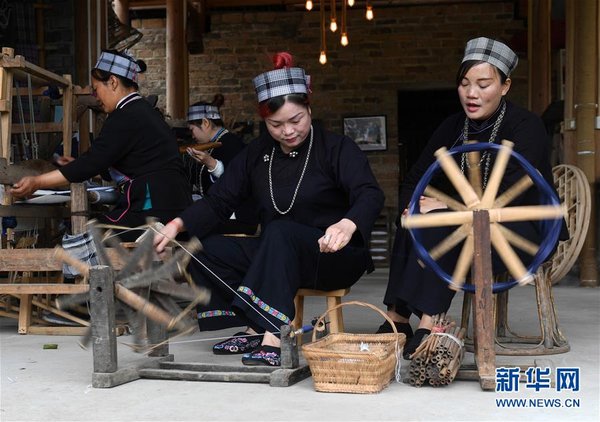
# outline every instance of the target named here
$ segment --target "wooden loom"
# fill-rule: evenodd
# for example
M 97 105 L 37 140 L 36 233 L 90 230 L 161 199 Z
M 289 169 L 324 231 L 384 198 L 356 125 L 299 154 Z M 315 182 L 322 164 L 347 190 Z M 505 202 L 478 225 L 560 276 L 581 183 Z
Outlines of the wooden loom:
M 29 62 L 23 56 L 15 55 L 13 48 L 3 48 L 0 60 L 0 183 L 4 185 L 4 195 L 0 209 L 0 217 L 45 218 L 60 218 L 71 217 L 73 234 L 84 232 L 88 213 L 88 205 L 84 185 L 76 183 L 71 184 L 71 197 L 70 210 L 62 206 L 34 205 L 14 205 L 8 190 L 10 186 L 24 176 L 41 174 L 46 168 L 33 168 L 28 161 L 13 165 L 11 154 L 11 134 L 32 132 L 45 133 L 61 133 L 65 156 L 71 154 L 73 126 L 73 113 L 76 95 L 90 94 L 72 84 L 70 75 L 58 75 Z M 19 319 L 19 333 L 60 334 L 80 334 L 89 323 L 57 309 L 48 301 L 41 300 L 40 296 L 61 293 L 78 293 L 88 287 L 77 284 L 66 284 L 42 283 L 37 279 L 28 276 L 27 282 L 16 284 L 0 283 L 0 295 L 15 295 L 21 300 L 18 309 L 8 304 L 0 314 Z M 40 97 L 49 86 L 57 86 L 62 93 L 63 121 L 58 123 L 30 122 L 17 125 L 12 122 L 13 106 L 13 96 L 27 95 Z M 33 272 L 57 272 L 62 270 L 62 265 L 53 259 L 54 249 L 12 249 L 10 244 L 14 237 L 13 229 L 7 229 L 7 249 L 0 249 L 0 267 L 3 273 L 22 272 L 29 274 Z M 44 309 L 77 323 L 83 327 L 52 327 L 37 325 L 31 325 L 33 321 L 41 323 L 44 321 L 32 317 L 32 307 Z M 12 89 L 15 81 L 26 82 L 27 88 Z

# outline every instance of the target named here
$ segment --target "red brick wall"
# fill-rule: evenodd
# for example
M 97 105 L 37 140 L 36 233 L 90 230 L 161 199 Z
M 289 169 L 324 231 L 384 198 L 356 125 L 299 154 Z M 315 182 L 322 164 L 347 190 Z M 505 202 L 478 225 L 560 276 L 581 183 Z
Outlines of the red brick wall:
M 517 32 L 525 29 L 525 22 L 514 19 L 513 1 L 480 4 L 413 6 L 375 9 L 375 20 L 366 22 L 363 9 L 348 11 L 349 47 L 342 48 L 336 35 L 328 31 L 328 62 L 325 66 L 319 65 L 319 14 L 317 10 L 310 12 L 267 12 L 251 13 L 227 12 L 211 14 L 211 32 L 204 35 L 204 54 L 189 56 L 189 101 L 210 100 L 215 93 L 221 92 L 227 100 L 222 110 L 226 119 L 258 121 L 252 78 L 264 71 L 272 69 L 270 57 L 275 51 L 286 50 L 294 54 L 298 66 L 304 67 L 313 79 L 312 109 L 314 117 L 322 120 L 331 130 L 342 131 L 342 117 L 352 115 L 387 115 L 387 151 L 368 153 L 374 171 L 386 195 L 386 204 L 395 208 L 399 175 L 397 137 L 397 90 L 404 89 L 453 88 L 455 75 L 466 41 L 471 38 L 484 35 L 509 40 Z M 142 84 L 143 91 L 161 95 L 159 105 L 165 105 L 165 20 L 139 20 L 133 23 L 145 34 L 132 53 L 147 62 L 149 69 Z M 527 58 L 521 58 L 521 63 L 513 79 L 513 86 L 509 95 L 512 100 L 526 106 L 527 98 Z

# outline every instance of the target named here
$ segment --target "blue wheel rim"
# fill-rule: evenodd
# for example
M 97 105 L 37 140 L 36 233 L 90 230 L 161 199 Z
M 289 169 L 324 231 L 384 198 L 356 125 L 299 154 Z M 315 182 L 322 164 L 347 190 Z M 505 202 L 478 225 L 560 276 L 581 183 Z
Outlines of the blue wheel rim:
M 545 239 L 527 268 L 528 274 L 534 274 L 540 266 L 552 252 L 560 234 L 561 222 L 562 218 L 544 220 L 540 221 L 542 228 L 542 239 Z M 540 192 L 540 205 L 549 205 L 560 206 L 561 204 L 554 190 L 537 170 L 519 153 L 512 151 L 511 157 L 516 159 L 531 179 Z M 452 284 L 452 278 L 430 255 L 423 245 L 421 234 L 422 229 L 412 228 L 408 230 L 411 235 L 416 253 L 426 265 L 441 279 L 448 284 Z M 437 160 L 427 170 L 417 185 L 409 203 L 408 210 L 409 215 L 420 214 L 419 200 L 432 178 L 442 168 Z M 475 143 L 452 148 L 447 152 L 452 156 L 468 152 L 490 150 L 498 151 L 502 148 L 499 144 L 481 143 Z M 493 292 L 498 293 L 509 289 L 517 285 L 518 281 L 511 277 L 507 282 L 493 283 Z M 471 284 L 462 284 L 462 290 L 473 293 L 475 292 L 475 286 Z

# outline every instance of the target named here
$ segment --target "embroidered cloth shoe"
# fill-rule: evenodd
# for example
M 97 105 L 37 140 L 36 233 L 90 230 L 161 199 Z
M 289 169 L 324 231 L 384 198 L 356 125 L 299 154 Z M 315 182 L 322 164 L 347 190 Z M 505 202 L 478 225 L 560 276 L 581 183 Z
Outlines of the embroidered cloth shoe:
M 277 347 L 265 345 L 254 351 L 249 353 L 244 354 L 242 358 L 242 364 L 249 366 L 281 366 L 281 349 Z
M 398 333 L 402 333 L 406 335 L 406 340 L 407 342 L 414 336 L 412 328 L 409 323 L 394 322 L 394 324 Z M 387 320 L 377 329 L 376 334 L 382 334 L 393 333 L 392 327 Z
M 229 354 L 241 354 L 250 352 L 259 347 L 262 341 L 262 335 L 250 335 L 245 332 L 238 332 L 232 337 L 213 346 L 213 353 L 222 355 Z

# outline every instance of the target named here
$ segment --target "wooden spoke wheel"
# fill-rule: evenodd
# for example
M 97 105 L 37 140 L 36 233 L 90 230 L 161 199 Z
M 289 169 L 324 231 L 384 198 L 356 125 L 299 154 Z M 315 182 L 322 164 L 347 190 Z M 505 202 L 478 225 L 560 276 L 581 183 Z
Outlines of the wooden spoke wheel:
M 189 312 L 199 303 L 207 303 L 211 294 L 206 290 L 195 286 L 191 280 L 186 283 L 176 282 L 174 278 L 181 276 L 191 257 L 188 252 L 193 254 L 201 249 L 201 243 L 195 238 L 186 244 L 185 250 L 179 249 L 163 262 L 155 261 L 152 232 L 147 234 L 142 242 L 134 244 L 130 243 L 121 244 L 116 237 L 111 237 L 108 231 L 104 241 L 94 224 L 89 224 L 100 265 L 109 266 L 115 272 L 114 292 L 117 309 L 122 311 L 126 318 L 128 327 L 134 337 L 134 343 L 130 345 L 135 351 L 146 351 L 149 347 L 145 331 L 147 318 L 164 327 L 167 332 L 178 334 L 185 333 L 196 327 L 197 321 Z M 90 265 L 71 256 L 60 248 L 55 256 L 75 268 L 85 277 L 89 277 Z M 78 295 L 67 295 L 57 298 L 57 307 L 68 308 L 87 302 L 91 296 L 87 293 Z M 80 343 L 85 347 L 91 339 L 91 330 L 88 331 Z M 183 310 L 179 304 L 183 301 L 190 304 Z
M 473 210 L 487 210 L 489 215 L 491 245 L 502 260 L 512 278 L 502 283 L 494 283 L 493 291 L 498 292 L 533 281 L 533 275 L 552 251 L 560 233 L 561 221 L 565 212 L 552 188 L 532 165 L 519 154 L 513 151 L 511 142 L 503 140 L 502 145 L 483 143 L 470 143 L 449 150 L 442 148 L 435 153 L 437 159 L 420 180 L 411 199 L 407 215 L 402 218 L 402 226 L 408 229 L 413 237 L 415 250 L 424 263 L 452 288 L 474 292 L 474 285 L 464 283 L 473 262 L 474 239 L 473 222 Z M 540 221 L 543 241 L 538 245 L 506 227 L 503 222 Z M 422 245 L 422 230 L 444 226 L 458 226 L 449 236 L 429 251 Z M 523 178 L 498 196 L 498 191 L 510 158 L 515 159 L 526 174 Z M 456 190 L 462 201 L 453 198 L 430 186 L 430 182 L 441 168 Z M 511 202 L 532 186 L 536 186 L 540 193 L 540 205 L 530 206 L 510 206 Z M 419 204 L 421 196 L 433 197 L 447 204 L 448 211 L 421 214 Z M 462 248 L 451 275 L 438 264 L 437 260 L 462 243 Z M 486 187 L 482 187 L 480 166 L 482 151 L 496 154 Z M 465 153 L 467 177 L 462 172 L 453 156 Z M 515 251 L 515 247 L 534 257 L 529 265 L 525 266 Z
M 576 261 L 583 246 L 590 223 L 591 207 L 591 193 L 587 178 L 581 169 L 575 166 L 562 164 L 553 168 L 554 183 L 561 202 L 565 206 L 567 214 L 565 219 L 569 234 L 569 239 L 559 242 L 557 250 L 551 260 L 550 281 L 554 284 L 558 283 L 569 271 Z

